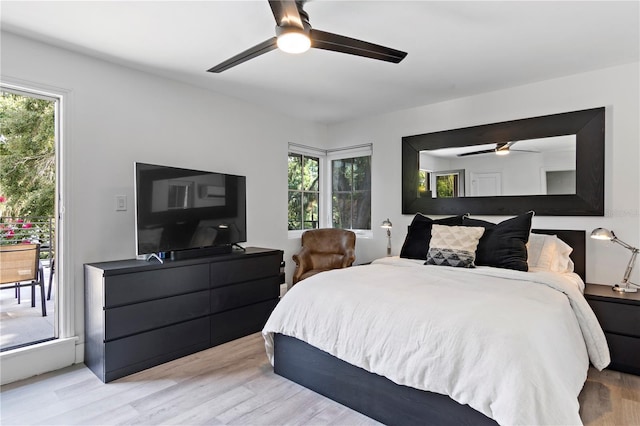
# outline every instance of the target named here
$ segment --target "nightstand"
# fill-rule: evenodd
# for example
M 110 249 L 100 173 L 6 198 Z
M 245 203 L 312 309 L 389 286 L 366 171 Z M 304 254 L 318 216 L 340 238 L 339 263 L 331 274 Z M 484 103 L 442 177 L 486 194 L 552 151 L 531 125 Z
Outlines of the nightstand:
M 610 286 L 591 284 L 586 284 L 584 295 L 599 321 L 605 333 L 611 355 L 611 363 L 608 368 L 640 376 L 640 293 L 619 293 L 612 290 Z

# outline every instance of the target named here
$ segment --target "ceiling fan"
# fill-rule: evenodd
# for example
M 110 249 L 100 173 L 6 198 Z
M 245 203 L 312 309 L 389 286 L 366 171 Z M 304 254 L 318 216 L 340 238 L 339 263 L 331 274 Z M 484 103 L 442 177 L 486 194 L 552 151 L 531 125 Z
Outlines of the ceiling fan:
M 521 150 L 512 149 L 510 148 L 519 141 L 509 141 L 511 142 L 500 143 L 496 143 L 495 148 L 457 154 L 458 157 L 470 156 L 475 155 L 491 153 L 498 155 L 508 155 L 511 151 L 518 152 L 524 152 L 539 153 L 539 151 L 525 150 Z
M 308 14 L 302 9 L 306 0 L 268 0 L 276 22 L 276 36 L 265 41 L 209 69 L 208 72 L 219 73 L 277 48 L 289 53 L 301 53 L 311 48 L 323 49 L 391 62 L 399 63 L 408 53 L 375 44 L 311 28 Z

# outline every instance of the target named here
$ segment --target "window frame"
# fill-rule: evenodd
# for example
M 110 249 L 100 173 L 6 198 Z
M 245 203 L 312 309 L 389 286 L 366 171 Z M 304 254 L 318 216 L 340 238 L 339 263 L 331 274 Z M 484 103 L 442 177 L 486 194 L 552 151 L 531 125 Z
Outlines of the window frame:
M 289 143 L 287 154 L 287 159 L 291 153 L 292 154 L 300 155 L 317 158 L 319 159 L 318 170 L 319 175 L 318 184 L 318 227 L 321 228 L 326 227 L 326 220 L 325 222 L 326 210 L 324 195 L 325 187 L 324 189 L 325 181 L 324 177 L 326 165 L 326 151 L 311 147 Z M 303 232 L 308 229 L 289 230 L 287 225 L 288 238 L 300 238 Z M 288 175 L 287 178 L 287 201 L 289 192 L 288 185 Z
M 342 148 L 328 151 L 327 158 L 326 187 L 329 189 L 325 195 L 325 204 L 328 210 L 326 218 L 327 226 L 332 227 L 333 195 L 333 172 L 332 174 L 333 161 L 337 160 L 350 159 L 361 157 L 370 157 L 369 161 L 372 175 L 373 163 L 373 153 L 372 144 L 365 144 L 357 146 Z M 351 229 L 358 237 L 367 238 L 373 238 L 373 227 L 372 204 L 371 198 L 370 213 L 372 217 L 371 222 L 371 229 Z M 373 178 L 371 182 L 370 192 L 373 193 Z
M 288 143 L 287 159 L 290 153 L 315 157 L 319 159 L 319 228 L 332 228 L 332 161 L 366 156 L 370 156 L 370 165 L 373 169 L 373 144 L 371 143 L 348 147 L 337 148 L 326 150 L 292 143 Z M 350 229 L 360 238 L 373 238 L 373 229 Z M 287 230 L 289 239 L 300 238 L 302 234 L 305 230 Z M 373 180 L 372 178 L 371 189 L 373 193 Z M 371 226 L 373 228 L 373 218 Z
M 332 226 L 333 193 L 332 176 L 332 161 L 349 158 L 364 157 L 370 157 L 369 163 L 373 172 L 373 144 L 371 143 L 347 147 L 326 150 L 303 145 L 296 144 L 290 142 L 287 151 L 287 158 L 289 158 L 289 153 L 309 156 L 318 158 L 319 162 L 318 169 L 320 176 L 318 183 L 320 196 L 318 197 L 319 228 L 331 228 Z M 372 218 L 371 229 L 351 229 L 359 238 L 373 238 L 373 213 Z M 287 225 L 287 235 L 289 239 L 300 238 L 305 229 L 289 230 Z M 371 190 L 373 199 L 373 175 L 372 175 Z M 287 200 L 289 193 L 287 176 Z M 373 201 L 372 199 L 370 209 L 373 210 Z
M 74 276 L 75 267 L 71 237 L 73 225 L 69 231 L 66 218 L 69 204 L 68 182 L 70 182 L 70 171 L 67 165 L 70 161 L 69 148 L 72 144 L 72 138 L 67 130 L 75 107 L 73 90 L 3 76 L 0 80 L 0 86 L 5 90 L 34 97 L 40 96 L 57 100 L 56 121 L 56 222 L 57 237 L 55 241 L 56 265 L 53 285 L 56 289 L 54 326 L 56 326 L 56 339 L 0 353 L 0 363 L 3 367 L 0 377 L 0 385 L 66 367 L 82 360 L 82 353 L 78 353 L 78 345 L 82 343 L 82 335 L 77 334 Z

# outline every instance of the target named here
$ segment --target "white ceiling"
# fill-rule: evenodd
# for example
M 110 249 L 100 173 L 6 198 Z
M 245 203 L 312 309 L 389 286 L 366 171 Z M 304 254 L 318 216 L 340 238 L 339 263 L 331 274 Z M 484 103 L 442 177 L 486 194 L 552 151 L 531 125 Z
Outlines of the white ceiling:
M 511 150 L 512 153 L 525 153 L 532 152 L 536 153 L 569 152 L 576 152 L 576 135 L 561 135 L 563 136 L 548 137 L 544 138 L 512 141 L 517 142 L 517 146 L 513 144 Z M 437 149 L 428 151 L 428 155 L 436 157 L 454 159 L 460 154 L 497 148 L 497 143 L 491 143 L 489 144 L 475 145 L 459 147 Z
M 406 51 L 408 55 L 400 65 L 316 49 L 301 55 L 291 55 L 275 50 L 219 74 L 206 73 L 207 69 L 250 47 L 275 35 L 275 22 L 267 1 L 15 1 L 1 0 L 0 15 L 2 29 L 156 74 L 172 78 L 274 109 L 289 115 L 319 122 L 332 123 L 441 101 L 640 60 L 640 1 L 502 1 L 346 1 L 312 0 L 305 5 L 312 27 Z

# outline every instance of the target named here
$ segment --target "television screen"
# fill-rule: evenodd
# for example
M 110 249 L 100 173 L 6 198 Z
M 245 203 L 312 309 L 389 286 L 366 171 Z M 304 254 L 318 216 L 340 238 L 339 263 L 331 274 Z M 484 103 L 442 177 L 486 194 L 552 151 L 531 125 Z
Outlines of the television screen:
M 141 163 L 135 162 L 136 235 L 137 255 L 210 247 L 228 246 L 246 241 L 246 177 L 240 176 Z

